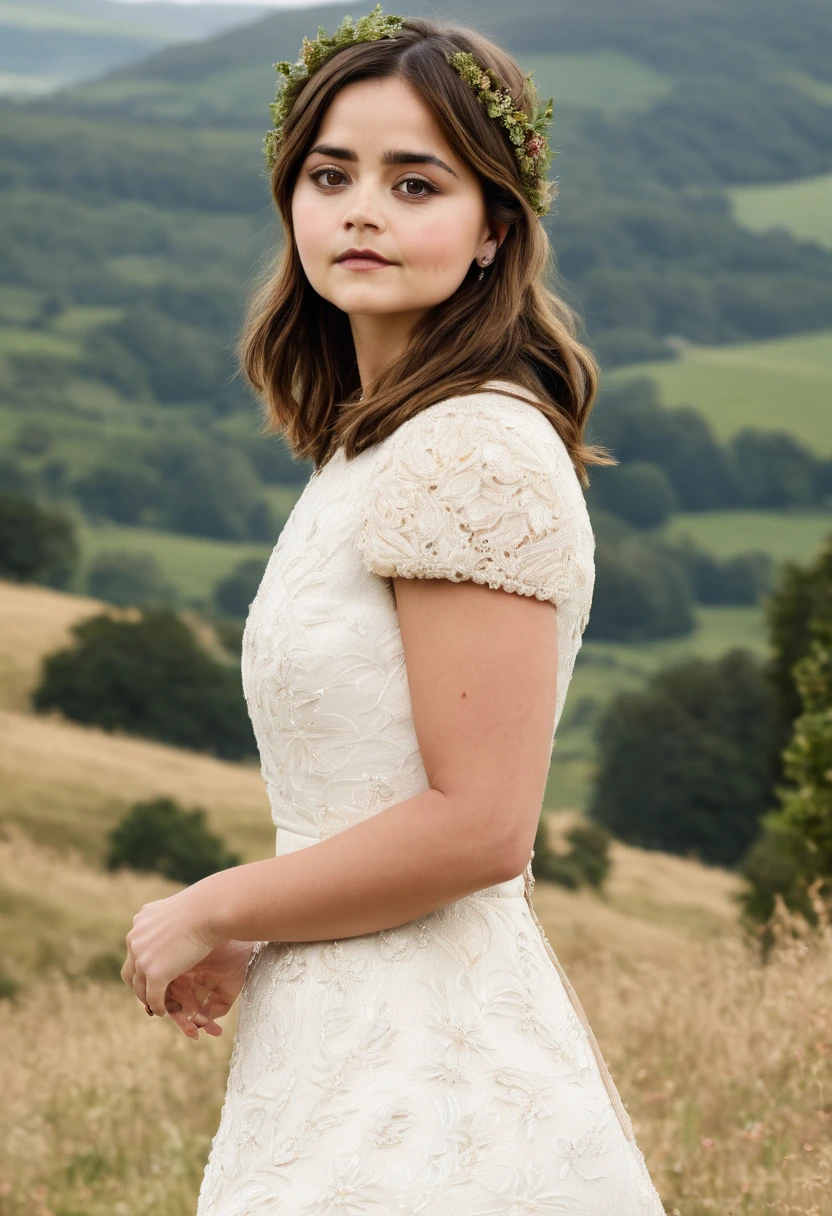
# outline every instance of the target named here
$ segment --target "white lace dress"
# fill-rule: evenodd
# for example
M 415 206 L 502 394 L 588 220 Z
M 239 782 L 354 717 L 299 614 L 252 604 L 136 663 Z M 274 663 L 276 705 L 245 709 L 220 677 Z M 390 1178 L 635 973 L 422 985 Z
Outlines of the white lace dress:
M 531 866 L 522 874 L 398 927 L 335 941 L 257 943 L 242 991 L 225 1101 L 201 1187 L 196 1216 L 661 1216 L 663 1208 L 582 1008 L 533 910 Z M 564 444 L 536 406 L 496 390 L 519 391 L 506 381 L 490 381 L 481 392 L 435 403 L 350 462 L 340 452 L 309 480 L 278 540 L 249 613 L 243 644 L 242 676 L 271 805 L 278 855 L 309 846 L 428 788 L 412 720 L 406 669 L 390 575 L 470 579 L 558 605 L 559 665 L 555 728 L 590 611 L 594 579 L 594 540 L 581 487 Z

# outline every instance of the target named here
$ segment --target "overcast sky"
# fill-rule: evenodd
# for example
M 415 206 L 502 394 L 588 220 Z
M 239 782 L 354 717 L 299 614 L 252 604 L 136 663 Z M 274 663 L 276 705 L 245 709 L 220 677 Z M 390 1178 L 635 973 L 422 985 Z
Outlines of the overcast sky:
M 167 0 L 171 3 L 189 4 L 200 3 L 220 3 L 228 5 L 243 4 L 253 7 L 292 8 L 317 7 L 323 0 Z M 142 3 L 146 0 L 117 0 L 121 3 Z M 371 2 L 369 8 L 373 7 Z

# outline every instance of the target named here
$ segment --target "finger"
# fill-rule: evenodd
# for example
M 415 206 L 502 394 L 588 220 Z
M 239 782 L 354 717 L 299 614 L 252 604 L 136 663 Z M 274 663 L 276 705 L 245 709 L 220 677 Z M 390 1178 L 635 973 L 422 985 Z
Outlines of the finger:
M 137 998 L 143 1005 L 147 1005 L 146 992 L 146 979 L 143 971 L 140 965 L 136 962 L 132 984 L 133 990 Z
M 165 994 L 167 987 L 167 981 L 158 980 L 155 976 L 146 977 L 146 1003 L 153 1011 L 157 1016 L 164 1017 L 166 1014 L 165 1001 Z
M 204 1030 L 214 1037 L 218 1037 L 222 1034 L 223 1028 L 218 1024 L 213 1016 L 206 1012 L 199 1012 L 192 1018 L 192 1024 Z
M 173 983 L 168 988 L 165 999 L 165 1006 L 168 1013 L 171 1018 L 187 1037 L 198 1039 L 198 1030 L 190 1020 L 189 1010 L 184 1007 L 182 1001 L 172 994 Z M 188 996 L 187 991 L 182 991 L 182 985 L 180 980 L 177 985 L 179 991 L 184 999 Z
M 175 1010 L 180 1010 L 187 1016 L 191 1016 L 199 1007 L 192 980 L 187 976 L 179 976 L 168 985 L 165 997 L 165 1006 L 169 1013 Z
M 198 1039 L 199 1035 L 198 1029 L 181 1009 L 177 1011 L 168 1010 L 170 1018 L 181 1030 L 187 1037 L 194 1039 Z
M 129 987 L 133 987 L 133 980 L 135 972 L 135 961 L 128 941 L 127 946 L 127 957 L 121 969 L 121 978 Z

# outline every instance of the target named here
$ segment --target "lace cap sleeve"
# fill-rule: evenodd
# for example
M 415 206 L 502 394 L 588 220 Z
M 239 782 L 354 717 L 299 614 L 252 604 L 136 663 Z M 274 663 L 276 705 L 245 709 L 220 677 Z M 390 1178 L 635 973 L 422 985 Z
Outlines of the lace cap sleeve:
M 575 571 L 577 512 L 575 494 L 582 492 L 566 446 L 536 406 L 474 395 L 450 406 L 440 402 L 401 425 L 384 443 L 362 502 L 357 541 L 366 568 L 377 575 L 473 581 L 559 604 L 569 595 Z

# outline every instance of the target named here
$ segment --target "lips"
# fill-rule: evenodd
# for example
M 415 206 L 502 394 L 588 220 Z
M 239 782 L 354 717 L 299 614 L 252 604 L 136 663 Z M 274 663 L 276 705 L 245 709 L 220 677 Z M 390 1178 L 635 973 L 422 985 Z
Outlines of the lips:
M 392 264 L 385 258 L 371 250 L 361 250 L 351 249 L 339 256 L 336 260 L 338 262 L 355 259 L 376 261 L 380 264 Z

